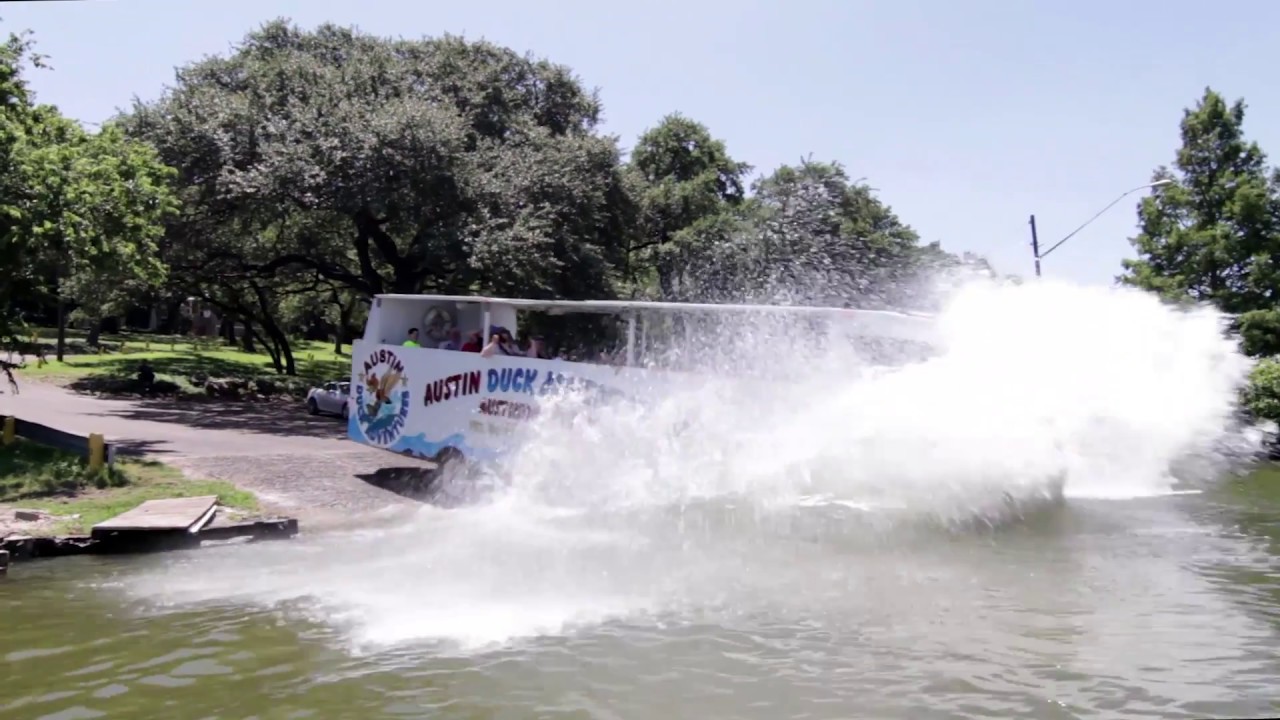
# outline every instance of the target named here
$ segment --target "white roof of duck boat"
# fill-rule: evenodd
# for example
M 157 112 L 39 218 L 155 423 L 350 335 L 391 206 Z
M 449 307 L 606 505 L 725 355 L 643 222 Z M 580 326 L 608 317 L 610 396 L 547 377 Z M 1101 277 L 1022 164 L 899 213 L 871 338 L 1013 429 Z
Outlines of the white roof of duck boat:
M 925 321 L 932 320 L 934 316 L 927 314 L 884 310 L 792 305 L 770 305 L 726 304 L 612 300 L 606 301 L 548 300 L 478 296 L 399 294 L 381 294 L 374 297 L 383 299 L 425 302 L 485 303 L 511 306 L 532 311 L 614 314 L 635 311 L 682 313 L 718 313 L 727 312 L 796 314 L 817 315 L 841 318 L 861 317 L 877 317 Z
M 375 296 L 382 300 L 468 304 L 483 303 L 508 306 L 528 311 L 540 311 L 556 314 L 576 313 L 623 314 L 642 312 L 716 314 L 726 313 L 799 315 L 834 319 L 862 326 L 868 329 L 875 328 L 888 336 L 901 335 L 898 331 L 907 330 L 907 335 L 922 339 L 917 333 L 933 328 L 935 317 L 928 314 L 866 309 L 793 305 L 722 304 L 644 301 L 607 300 L 603 301 L 549 300 L 476 296 L 397 294 L 384 294 Z

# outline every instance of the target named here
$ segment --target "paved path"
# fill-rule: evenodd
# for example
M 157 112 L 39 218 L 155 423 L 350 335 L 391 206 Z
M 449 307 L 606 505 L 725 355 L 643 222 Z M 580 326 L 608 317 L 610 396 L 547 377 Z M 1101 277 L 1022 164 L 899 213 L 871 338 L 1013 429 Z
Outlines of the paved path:
M 78 394 L 55 385 L 23 379 L 19 396 L 12 395 L 7 388 L 0 398 L 0 412 L 76 433 L 100 432 L 118 446 L 118 452 L 146 456 L 178 467 L 191 476 L 223 479 L 256 493 L 270 509 L 296 516 L 314 526 L 360 522 L 376 511 L 407 511 L 418 504 L 361 479 L 391 468 L 424 469 L 430 465 L 345 440 L 345 427 L 339 418 L 308 415 L 300 404 L 269 404 L 184 402 L 161 399 L 142 401 L 102 398 Z

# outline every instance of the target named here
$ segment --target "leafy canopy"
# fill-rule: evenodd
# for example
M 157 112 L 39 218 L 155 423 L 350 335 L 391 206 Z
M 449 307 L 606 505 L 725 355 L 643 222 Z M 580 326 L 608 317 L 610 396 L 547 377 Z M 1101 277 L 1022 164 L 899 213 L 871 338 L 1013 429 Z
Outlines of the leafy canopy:
M 1240 99 L 1229 105 L 1219 93 L 1208 88 L 1195 107 L 1185 110 L 1181 124 L 1182 145 L 1177 152 L 1173 168 L 1161 167 L 1153 174 L 1153 180 L 1171 183 L 1141 202 L 1138 211 L 1140 231 L 1131 241 L 1139 257 L 1125 261 L 1121 282 L 1157 292 L 1174 301 L 1208 301 L 1238 317 L 1248 353 L 1266 356 L 1280 351 L 1280 316 L 1275 309 L 1280 301 L 1280 173 L 1268 168 L 1266 156 L 1256 143 L 1246 139 L 1244 132 L 1245 104 Z
M 158 162 L 151 147 L 129 140 L 113 127 L 92 136 L 50 106 L 36 105 L 23 76 L 25 64 L 41 65 L 41 58 L 33 53 L 29 34 L 12 34 L 0 50 L 0 334 L 11 340 L 22 324 L 21 308 L 51 297 L 68 297 L 94 307 L 97 314 L 134 286 L 153 285 L 163 276 L 164 267 L 157 257 L 163 219 L 175 209 L 168 184 L 173 172 Z
M 154 103 L 138 103 L 124 121 L 132 135 L 152 142 L 166 161 L 178 167 L 187 217 L 169 238 L 199 260 L 228 262 L 239 273 L 257 270 L 264 277 L 281 270 L 310 272 L 366 295 L 385 292 L 458 292 L 479 290 L 537 296 L 587 297 L 611 294 L 629 225 L 617 142 L 594 134 L 600 110 L 595 94 L 584 89 L 566 68 L 487 43 L 457 39 L 391 40 L 328 24 L 307 32 L 281 19 L 250 33 L 232 55 L 201 60 L 178 71 L 176 84 Z M 199 248 L 203 236 L 227 235 L 212 254 Z M 256 236 L 240 246 L 234 237 Z

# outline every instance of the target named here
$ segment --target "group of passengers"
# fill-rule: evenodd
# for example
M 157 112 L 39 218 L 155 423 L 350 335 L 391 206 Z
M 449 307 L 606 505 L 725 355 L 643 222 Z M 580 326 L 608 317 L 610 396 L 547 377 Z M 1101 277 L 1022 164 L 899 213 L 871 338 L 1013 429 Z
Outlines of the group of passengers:
M 509 330 L 501 326 L 491 326 L 488 344 L 484 343 L 481 332 L 477 331 L 469 333 L 464 342 L 461 331 L 455 327 L 450 327 L 445 334 L 445 338 L 430 345 L 435 349 L 479 353 L 482 357 L 509 356 L 549 359 L 543 337 L 537 336 L 531 337 L 523 336 L 517 341 Z M 418 328 L 411 328 L 403 345 L 407 347 L 424 347 L 419 338 L 420 334 Z

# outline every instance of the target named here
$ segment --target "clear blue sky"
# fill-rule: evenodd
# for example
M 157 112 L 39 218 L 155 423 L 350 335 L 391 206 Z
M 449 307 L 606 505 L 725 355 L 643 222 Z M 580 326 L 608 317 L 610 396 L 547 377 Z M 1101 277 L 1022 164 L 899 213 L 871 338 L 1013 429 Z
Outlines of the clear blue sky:
M 627 145 L 669 111 L 679 111 L 707 124 L 736 157 L 764 171 L 806 156 L 838 160 L 869 183 L 926 241 L 940 240 L 948 250 L 984 253 L 1003 272 L 1031 275 L 1027 217 L 1036 213 L 1043 244 L 1050 244 L 1174 157 L 1181 113 L 1209 85 L 1231 98 L 1244 97 L 1250 108 L 1246 131 L 1280 160 L 1280 86 L 1274 79 L 1280 53 L 1280 2 L 1157 0 L 1038 2 L 1027 0 L 695 0 L 638 2 L 491 0 L 473 3 L 400 0 L 92 0 L 85 2 L 3 3 L 0 13 L 8 29 L 31 28 L 56 70 L 33 76 L 39 98 L 84 121 L 102 121 L 136 95 L 154 99 L 173 78 L 173 67 L 212 53 L 226 53 L 250 28 L 282 15 L 308 27 L 328 20 L 384 35 L 415 37 L 446 32 L 488 39 L 571 66 L 587 84 L 601 89 L 608 130 Z M 1090 284 L 1110 284 L 1133 234 L 1135 193 L 1045 260 L 1045 274 Z

